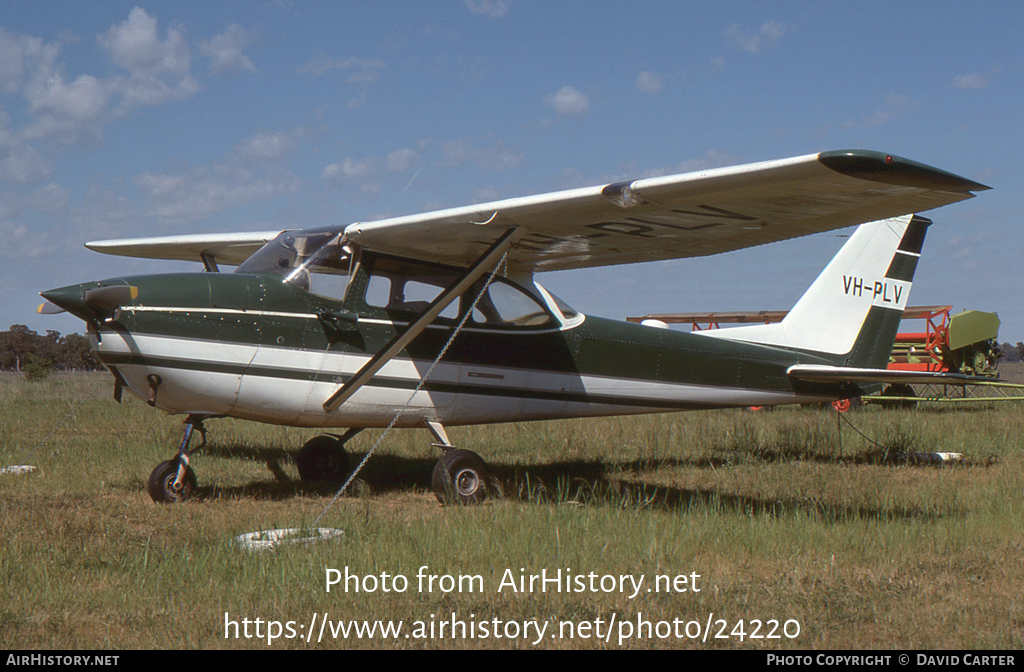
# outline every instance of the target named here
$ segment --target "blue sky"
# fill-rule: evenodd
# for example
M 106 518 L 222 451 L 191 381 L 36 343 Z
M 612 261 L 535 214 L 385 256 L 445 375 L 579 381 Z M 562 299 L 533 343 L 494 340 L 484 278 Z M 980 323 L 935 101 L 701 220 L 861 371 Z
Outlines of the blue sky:
M 37 330 L 82 331 L 81 323 L 67 316 L 36 316 L 39 290 L 130 273 L 177 271 L 187 265 L 116 258 L 87 251 L 82 243 L 96 239 L 321 226 L 354 222 L 628 179 L 850 148 L 881 150 L 936 166 L 994 187 L 975 199 L 927 213 L 933 221 L 910 302 L 995 311 L 1002 317 L 1001 340 L 1024 340 L 1020 271 L 1024 260 L 1021 111 L 1024 107 L 1024 13 L 1018 3 L 529 2 L 522 0 L 452 0 L 425 2 L 6 2 L 0 5 L 0 223 L 3 293 L 0 297 L 0 329 L 19 322 Z M 789 309 L 844 241 L 834 233 L 821 235 L 714 257 L 542 275 L 541 282 L 584 312 L 620 318 L 649 312 Z

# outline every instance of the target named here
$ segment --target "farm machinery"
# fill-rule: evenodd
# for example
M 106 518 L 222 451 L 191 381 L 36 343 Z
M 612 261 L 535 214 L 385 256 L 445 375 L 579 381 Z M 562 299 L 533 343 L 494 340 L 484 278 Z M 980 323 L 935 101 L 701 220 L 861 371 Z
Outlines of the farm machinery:
M 1000 323 L 997 314 L 978 311 L 966 311 L 950 316 L 951 306 L 927 306 L 923 307 L 908 307 L 904 312 L 903 320 L 925 320 L 926 327 L 924 332 L 902 332 L 897 335 L 888 369 L 900 370 L 943 372 L 955 372 L 978 376 L 997 378 L 996 364 L 1000 353 L 996 340 Z
M 905 308 L 903 321 L 924 321 L 924 330 L 901 332 L 897 335 L 888 366 L 892 370 L 959 373 L 987 379 L 969 383 L 913 385 L 903 383 L 886 386 L 880 393 L 853 400 L 843 400 L 832 403 L 837 411 L 845 411 L 862 402 L 902 407 L 913 406 L 919 401 L 953 402 L 1011 400 L 1024 400 L 1024 386 L 999 382 L 996 365 L 1000 355 L 997 339 L 1000 322 L 996 313 L 968 310 L 951 316 L 952 306 L 922 306 Z M 631 322 L 659 324 L 690 324 L 692 331 L 720 328 L 723 324 L 764 323 L 780 322 L 788 311 L 756 311 L 748 312 L 669 313 L 626 318 Z

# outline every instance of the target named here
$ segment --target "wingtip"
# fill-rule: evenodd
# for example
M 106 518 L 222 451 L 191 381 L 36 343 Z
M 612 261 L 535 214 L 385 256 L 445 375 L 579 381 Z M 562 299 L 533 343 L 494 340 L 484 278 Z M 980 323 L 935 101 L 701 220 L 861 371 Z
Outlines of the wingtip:
M 831 169 L 848 176 L 873 181 L 932 190 L 952 192 L 970 192 L 990 190 L 991 187 L 937 168 L 892 154 L 866 150 L 837 150 L 819 153 L 818 158 L 819 162 Z

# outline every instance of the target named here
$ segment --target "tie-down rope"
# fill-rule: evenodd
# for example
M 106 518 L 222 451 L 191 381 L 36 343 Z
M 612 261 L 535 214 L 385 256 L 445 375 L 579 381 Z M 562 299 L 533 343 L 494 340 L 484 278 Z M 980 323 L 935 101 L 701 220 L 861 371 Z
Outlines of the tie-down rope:
M 470 317 L 491 283 L 505 263 L 508 253 L 507 249 L 498 262 L 480 291 L 439 354 L 423 376 L 405 403 L 399 410 L 353 472 L 310 526 L 315 529 L 321 519 L 346 490 L 400 418 L 408 409 L 417 393 L 419 393 L 438 364 L 446 353 L 456 337 Z

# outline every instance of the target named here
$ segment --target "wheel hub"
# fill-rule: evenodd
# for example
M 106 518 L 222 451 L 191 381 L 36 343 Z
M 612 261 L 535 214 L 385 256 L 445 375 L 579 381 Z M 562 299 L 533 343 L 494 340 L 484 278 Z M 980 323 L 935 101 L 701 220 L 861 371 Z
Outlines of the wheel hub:
M 467 468 L 459 471 L 453 480 L 457 493 L 463 497 L 471 497 L 476 493 L 480 486 L 480 478 L 476 471 L 472 469 Z

